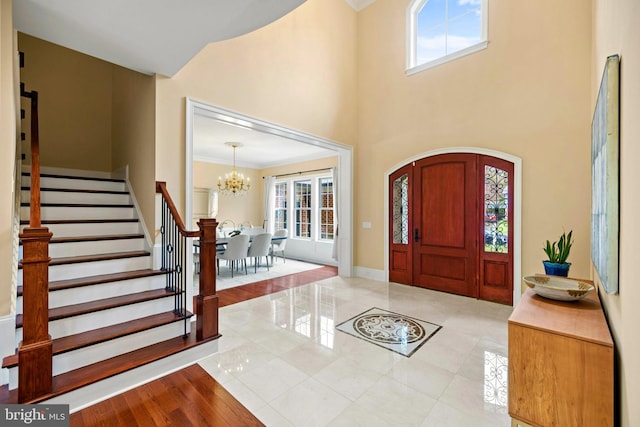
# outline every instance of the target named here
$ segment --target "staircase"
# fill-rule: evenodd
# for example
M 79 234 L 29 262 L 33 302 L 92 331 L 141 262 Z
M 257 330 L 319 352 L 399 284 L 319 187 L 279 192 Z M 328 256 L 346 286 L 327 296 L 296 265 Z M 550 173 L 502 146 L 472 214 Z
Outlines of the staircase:
M 41 173 L 41 223 L 54 234 L 49 246 L 49 333 L 53 341 L 53 393 L 37 401 L 53 397 L 161 358 L 194 345 L 196 340 L 190 333 L 192 314 L 184 309 L 185 304 L 176 305 L 175 300 L 184 295 L 167 287 L 167 271 L 155 270 L 145 237 L 125 181 L 101 177 L 97 174 L 76 176 Z M 21 228 L 29 224 L 30 173 L 22 173 Z M 15 345 L 16 349 L 22 338 L 22 264 L 19 268 Z M 18 358 L 17 353 L 3 360 L 2 368 L 9 369 L 9 391 L 18 387 Z

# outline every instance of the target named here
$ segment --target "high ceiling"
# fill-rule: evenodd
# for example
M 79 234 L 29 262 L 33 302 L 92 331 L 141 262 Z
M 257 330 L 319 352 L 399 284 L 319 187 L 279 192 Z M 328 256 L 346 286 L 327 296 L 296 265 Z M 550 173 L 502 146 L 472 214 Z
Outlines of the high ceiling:
M 14 26 L 18 31 L 104 60 L 124 67 L 148 74 L 159 73 L 170 77 L 176 73 L 208 43 L 228 39 L 253 31 L 278 19 L 296 8 L 307 0 L 44 0 L 13 0 Z M 334 156 L 336 152 L 263 132 L 236 127 L 208 118 L 196 115 L 194 119 L 194 159 L 224 164 L 232 164 L 233 150 L 224 142 L 240 142 L 244 147 L 237 149 L 237 165 L 243 167 L 266 168 L 313 159 Z M 354 10 L 361 10 L 376 0 L 345 0 Z
M 257 29 L 276 20 L 302 4 L 304 0 L 79 0 L 14 0 L 14 27 L 23 33 L 138 71 L 149 74 L 159 73 L 168 76 L 173 76 L 208 43 L 235 37 Z
M 104 60 L 124 67 L 148 74 L 158 73 L 171 77 L 176 73 L 208 43 L 228 39 L 253 31 L 282 17 L 306 1 L 302 0 L 13 0 L 14 28 L 24 33 Z M 344 0 L 356 10 L 360 10 L 376 0 Z

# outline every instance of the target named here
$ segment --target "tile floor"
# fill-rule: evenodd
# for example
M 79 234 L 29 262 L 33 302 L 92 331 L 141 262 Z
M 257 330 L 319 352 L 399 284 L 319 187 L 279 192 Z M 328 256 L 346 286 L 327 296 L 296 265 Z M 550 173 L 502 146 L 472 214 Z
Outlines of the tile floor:
M 366 279 L 333 277 L 322 281 L 221 308 L 219 352 L 198 362 L 237 399 L 268 426 L 511 426 L 506 406 L 507 362 L 507 322 L 511 307 L 398 284 L 371 281 Z M 336 330 L 336 325 L 373 307 L 380 308 L 442 325 L 441 329 L 409 358 Z

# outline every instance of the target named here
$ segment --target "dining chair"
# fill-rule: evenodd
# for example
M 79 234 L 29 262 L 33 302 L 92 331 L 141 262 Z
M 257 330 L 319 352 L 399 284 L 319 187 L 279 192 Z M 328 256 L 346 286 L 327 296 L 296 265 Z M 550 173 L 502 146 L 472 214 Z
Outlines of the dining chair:
M 275 253 L 280 252 L 284 263 L 286 263 L 285 253 L 285 249 L 287 240 L 287 236 L 288 234 L 286 229 L 279 229 L 281 230 L 276 230 L 273 237 L 285 237 L 281 240 L 274 241 L 271 246 L 271 251 L 272 263 L 273 265 L 273 258 Z
M 261 257 L 264 256 L 266 261 L 267 270 L 269 270 L 269 263 L 268 259 L 269 251 L 271 243 L 272 235 L 269 233 L 264 233 L 253 236 L 251 244 L 248 250 L 247 257 L 253 258 L 254 262 L 254 273 L 257 273 L 257 266 L 259 262 Z
M 216 260 L 219 275 L 219 260 L 221 259 L 231 261 L 231 277 L 233 277 L 235 266 L 236 268 L 236 262 L 241 261 L 244 263 L 245 274 L 247 274 L 246 261 L 249 243 L 249 236 L 240 234 L 229 239 L 225 251 L 217 255 Z

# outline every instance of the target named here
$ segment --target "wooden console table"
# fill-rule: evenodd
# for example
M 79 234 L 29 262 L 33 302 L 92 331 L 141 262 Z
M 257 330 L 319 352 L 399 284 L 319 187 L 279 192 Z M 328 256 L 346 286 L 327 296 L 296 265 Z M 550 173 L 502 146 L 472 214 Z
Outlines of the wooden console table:
M 509 413 L 512 419 L 536 426 L 581 427 L 593 426 L 602 427 L 613 426 L 614 382 L 614 354 L 613 341 L 596 292 L 577 302 L 554 301 L 537 296 L 531 289 L 527 290 L 509 318 L 508 329 L 509 377 L 508 381 Z

